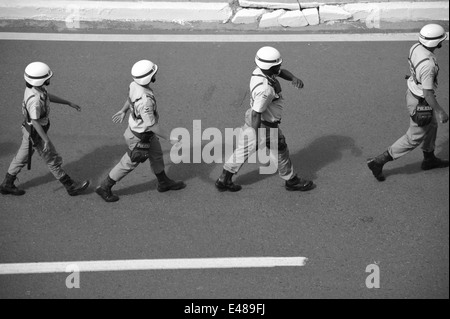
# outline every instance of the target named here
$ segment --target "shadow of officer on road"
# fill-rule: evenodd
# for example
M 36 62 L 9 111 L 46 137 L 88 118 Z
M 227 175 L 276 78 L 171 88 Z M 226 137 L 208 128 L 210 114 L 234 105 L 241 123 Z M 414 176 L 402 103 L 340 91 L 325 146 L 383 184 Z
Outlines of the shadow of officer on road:
M 69 163 L 65 166 L 69 170 L 89 177 L 94 181 L 100 179 L 104 174 L 107 169 L 107 167 L 113 164 L 118 157 L 119 159 L 123 152 L 123 145 L 106 145 L 98 148 L 82 157 L 78 160 Z M 46 174 L 46 175 L 35 178 L 23 184 L 22 187 L 26 188 L 30 188 L 52 182 L 54 179 L 52 174 Z M 85 192 L 88 193 L 93 193 L 92 189 Z
M 352 155 L 356 157 L 362 156 L 362 151 L 356 144 L 355 140 L 350 137 L 338 135 L 327 135 L 319 138 L 310 143 L 306 148 L 302 149 L 295 154 L 291 155 L 291 159 L 294 165 L 299 171 L 302 174 L 313 180 L 317 178 L 317 173 L 326 166 L 341 159 L 345 150 L 350 150 Z M 257 171 L 253 171 L 238 177 L 239 181 L 244 185 L 249 185 L 260 181 L 272 175 L 262 175 Z

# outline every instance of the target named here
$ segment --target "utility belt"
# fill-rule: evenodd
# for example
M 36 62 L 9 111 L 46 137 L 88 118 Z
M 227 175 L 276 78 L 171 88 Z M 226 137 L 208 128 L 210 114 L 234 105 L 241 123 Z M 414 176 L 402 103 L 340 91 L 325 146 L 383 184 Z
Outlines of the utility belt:
M 422 85 L 422 83 L 418 81 L 416 77 L 413 75 L 405 75 L 405 80 L 410 80 L 408 79 L 412 78 L 415 84 L 418 85 Z
M 133 134 L 135 136 L 139 139 L 140 139 L 142 143 L 148 143 L 153 138 L 155 134 L 152 132 L 147 132 L 139 133 L 130 129 L 130 130 Z
M 271 122 L 265 121 L 261 121 L 262 124 L 268 127 L 273 128 L 278 128 L 278 127 L 281 122 L 282 121 Z
M 134 131 L 130 129 L 134 136 L 136 136 L 140 141 L 135 145 L 134 149 L 129 151 L 129 155 L 132 162 L 138 163 L 142 163 L 146 161 L 149 157 L 149 154 L 151 145 L 150 141 L 152 140 L 155 135 L 153 132 L 149 132 L 139 133 Z

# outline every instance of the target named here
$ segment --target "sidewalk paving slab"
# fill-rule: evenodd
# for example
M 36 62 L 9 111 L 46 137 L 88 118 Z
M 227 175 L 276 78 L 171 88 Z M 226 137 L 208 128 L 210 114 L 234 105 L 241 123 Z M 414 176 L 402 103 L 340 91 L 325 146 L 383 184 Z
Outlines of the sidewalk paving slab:
M 61 30 L 67 29 L 75 31 L 85 27 L 101 29 L 115 28 L 135 30 L 139 28 L 150 29 L 160 28 L 171 29 L 175 26 L 194 28 L 201 28 L 208 24 L 207 28 L 255 30 L 262 29 L 291 30 L 307 29 L 312 26 L 324 24 L 339 25 L 357 21 L 369 28 L 380 28 L 381 24 L 392 23 L 425 22 L 438 22 L 449 23 L 449 1 L 437 1 L 425 0 L 407 1 L 377 0 L 377 2 L 362 2 L 358 0 L 321 0 L 316 2 L 304 0 L 230 0 L 226 1 L 202 0 L 130 0 L 126 1 L 112 0 L 79 0 L 75 1 L 61 0 L 0 0 L 0 30 L 22 26 L 43 28 L 47 25 L 57 25 L 56 29 Z

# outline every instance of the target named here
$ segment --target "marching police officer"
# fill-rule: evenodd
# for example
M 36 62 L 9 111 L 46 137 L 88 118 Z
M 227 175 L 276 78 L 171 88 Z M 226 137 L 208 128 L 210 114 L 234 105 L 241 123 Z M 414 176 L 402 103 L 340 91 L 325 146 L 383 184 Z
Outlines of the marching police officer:
M 241 134 L 237 147 L 234 153 L 225 163 L 223 171 L 221 175 L 216 182 L 216 186 L 219 191 L 225 191 L 236 192 L 241 190 L 241 186 L 233 183 L 232 176 L 238 172 L 250 155 L 258 149 L 259 141 L 259 137 L 258 132 L 260 128 L 266 128 L 266 140 L 269 144 L 275 141 L 270 141 L 270 129 L 277 129 L 278 137 L 278 171 L 279 175 L 285 182 L 285 188 L 290 191 L 307 191 L 314 188 L 313 182 L 298 177 L 294 170 L 293 164 L 290 159 L 289 150 L 284 136 L 279 126 L 281 121 L 284 102 L 281 92 L 281 86 L 277 78 L 278 77 L 291 82 L 293 86 L 299 89 L 304 87 L 303 82 L 286 69 L 281 69 L 282 60 L 280 52 L 276 49 L 272 47 L 262 47 L 257 53 L 255 58 L 256 68 L 253 72 L 250 82 L 250 107 L 247 111 L 245 117 L 245 124 L 242 131 L 247 134 Z M 250 135 L 248 142 L 243 140 Z
M 375 177 L 379 181 L 385 180 L 382 169 L 387 162 L 395 160 L 407 154 L 422 144 L 422 148 L 424 157 L 421 167 L 424 170 L 447 167 L 449 164 L 448 160 L 443 160 L 436 157 L 434 153 L 438 127 L 438 117 L 441 123 L 447 123 L 449 118 L 447 113 L 443 109 L 436 99 L 436 92 L 438 85 L 438 78 L 439 68 L 434 51 L 442 47 L 442 43 L 447 37 L 445 30 L 440 25 L 434 24 L 427 24 L 420 30 L 419 41 L 411 47 L 408 61 L 409 61 L 411 74 L 408 78 L 407 83 L 406 102 L 410 117 L 410 125 L 408 131 L 384 152 L 376 157 L 368 159 L 367 164 Z
M 128 111 L 130 111 L 128 126 L 124 134 L 125 140 L 128 146 L 129 152 L 125 153 L 119 163 L 114 167 L 95 192 L 107 202 L 115 202 L 119 200 L 118 196 L 112 193 L 112 187 L 136 168 L 139 164 L 145 162 L 148 158 L 152 170 L 158 180 L 158 192 L 165 192 L 171 190 L 180 190 L 186 187 L 185 182 L 172 180 L 166 176 L 164 168 L 163 154 L 158 137 L 168 140 L 173 144 L 177 144 L 178 140 L 171 140 L 168 134 L 159 123 L 159 116 L 156 102 L 153 91 L 150 87 L 150 84 L 156 81 L 156 75 L 158 70 L 158 66 L 149 60 L 142 60 L 135 63 L 132 68 L 131 73 L 133 80 L 129 86 L 129 96 L 123 107 L 120 111 L 113 115 L 113 121 L 116 123 L 122 123 Z
M 58 180 L 64 185 L 69 195 L 74 196 L 78 195 L 88 187 L 90 183 L 89 181 L 84 181 L 80 183 L 74 181 L 62 168 L 62 159 L 56 150 L 48 135 L 50 124 L 49 116 L 50 114 L 50 102 L 67 105 L 81 112 L 80 106 L 49 93 L 47 88 L 50 84 L 50 80 L 53 75 L 53 73 L 46 63 L 38 62 L 33 62 L 26 67 L 24 75 L 26 85 L 22 107 L 24 118 L 22 129 L 23 134 L 22 143 L 16 155 L 10 165 L 4 181 L 0 186 L 0 192 L 5 195 L 9 194 L 19 196 L 24 195 L 25 191 L 17 188 L 14 184 L 16 177 L 27 163 L 29 169 L 31 166 L 31 155 L 35 149 L 47 165 L 50 171 L 54 176 Z

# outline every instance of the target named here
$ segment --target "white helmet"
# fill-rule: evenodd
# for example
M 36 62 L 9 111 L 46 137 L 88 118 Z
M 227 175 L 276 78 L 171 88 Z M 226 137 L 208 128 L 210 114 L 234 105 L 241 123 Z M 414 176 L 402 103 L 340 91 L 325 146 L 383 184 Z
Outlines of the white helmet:
M 47 64 L 40 62 L 35 62 L 31 63 L 26 67 L 24 75 L 25 81 L 29 84 L 33 86 L 37 86 L 37 87 L 41 86 L 49 79 L 53 76 L 53 74 L 51 70 Z
M 282 64 L 282 60 L 280 52 L 276 49 L 272 47 L 267 46 L 259 49 L 257 53 L 255 58 L 255 62 L 258 67 L 263 70 L 269 70 L 271 67 Z
M 148 60 L 143 60 L 136 62 L 133 66 L 131 72 L 133 78 L 136 83 L 140 85 L 148 85 L 158 70 L 158 66 L 152 62 Z
M 434 48 L 436 47 L 447 38 L 447 35 L 443 27 L 437 24 L 428 24 L 423 27 L 420 31 L 419 38 L 419 42 L 423 45 L 430 48 Z

